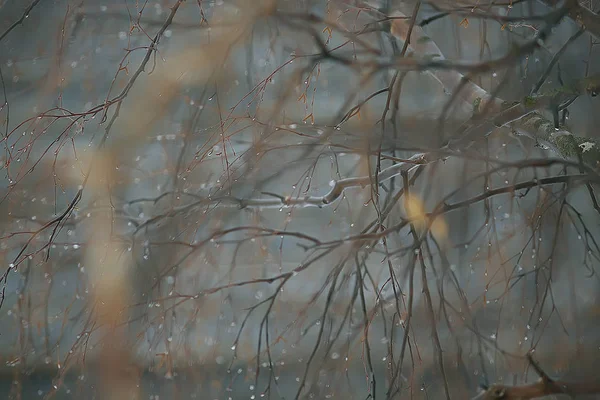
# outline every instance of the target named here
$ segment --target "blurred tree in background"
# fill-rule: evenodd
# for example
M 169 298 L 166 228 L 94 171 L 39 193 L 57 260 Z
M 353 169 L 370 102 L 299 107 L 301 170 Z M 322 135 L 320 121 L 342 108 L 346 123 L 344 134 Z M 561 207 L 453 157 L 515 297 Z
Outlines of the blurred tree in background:
M 2 174 L 0 200 L 0 397 L 15 399 L 430 399 L 525 399 L 565 395 L 595 398 L 600 394 L 599 243 L 600 14 L 600 1 L 478 0 L 145 0 L 0 0 L 0 117 Z

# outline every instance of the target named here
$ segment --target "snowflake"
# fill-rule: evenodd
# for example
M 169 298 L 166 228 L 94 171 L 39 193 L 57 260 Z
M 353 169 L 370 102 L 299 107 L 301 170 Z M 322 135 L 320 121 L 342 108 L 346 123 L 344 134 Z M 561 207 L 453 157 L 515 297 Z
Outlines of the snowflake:
M 584 153 L 587 151 L 591 150 L 595 145 L 595 143 L 587 141 L 589 142 L 580 143 L 579 147 L 582 148 L 582 152 Z

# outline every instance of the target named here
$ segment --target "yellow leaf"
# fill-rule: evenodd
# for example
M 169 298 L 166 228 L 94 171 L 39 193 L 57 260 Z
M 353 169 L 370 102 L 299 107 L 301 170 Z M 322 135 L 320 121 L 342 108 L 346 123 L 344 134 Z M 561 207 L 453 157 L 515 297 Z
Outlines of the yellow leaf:
M 405 207 L 407 216 L 412 222 L 416 228 L 420 230 L 425 228 L 427 220 L 425 208 L 421 199 L 412 193 L 407 196 Z M 442 216 L 438 216 L 432 222 L 430 228 L 432 234 L 434 234 L 439 241 L 444 242 L 448 236 L 448 227 L 445 220 Z
M 414 219 L 419 219 L 423 218 L 424 214 L 424 208 L 420 198 L 411 193 L 407 196 L 406 203 L 406 211 L 409 218 Z
M 405 209 L 407 216 L 411 221 L 417 229 L 421 230 L 424 226 L 425 218 L 425 213 L 423 204 L 420 198 L 412 194 L 409 194 L 405 202 Z
M 448 235 L 448 227 L 446 222 L 444 218 L 440 216 L 439 215 L 433 222 L 431 226 L 431 232 L 436 236 L 437 240 L 443 242 L 447 239 Z
M 469 22 L 468 18 L 464 18 L 460 23 L 460 26 L 464 26 L 462 27 L 467 28 L 469 26 Z

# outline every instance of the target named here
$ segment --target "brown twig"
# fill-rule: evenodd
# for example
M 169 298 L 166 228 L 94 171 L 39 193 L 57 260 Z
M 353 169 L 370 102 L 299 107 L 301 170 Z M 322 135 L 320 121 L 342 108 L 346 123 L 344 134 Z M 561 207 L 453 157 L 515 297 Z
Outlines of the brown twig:
M 543 370 L 529 353 L 527 358 L 531 366 L 541 376 L 537 383 L 515 386 L 510 386 L 499 384 L 492 385 L 472 400 L 524 400 L 540 398 L 544 396 L 561 394 L 573 397 L 581 395 L 600 393 L 600 382 L 568 382 L 551 379 Z

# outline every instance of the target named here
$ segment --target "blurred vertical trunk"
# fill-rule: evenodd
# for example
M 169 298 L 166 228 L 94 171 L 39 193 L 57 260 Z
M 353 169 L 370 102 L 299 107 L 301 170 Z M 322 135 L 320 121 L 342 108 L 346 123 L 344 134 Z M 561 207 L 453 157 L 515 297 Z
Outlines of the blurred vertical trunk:
M 131 367 L 131 354 L 125 327 L 127 320 L 127 307 L 129 303 L 129 288 L 128 263 L 129 255 L 122 247 L 122 243 L 115 240 L 113 229 L 114 216 L 111 204 L 110 182 L 113 181 L 110 155 L 100 151 L 96 155 L 96 168 L 90 180 L 90 187 L 94 192 L 97 204 L 105 210 L 94 214 L 89 249 L 86 256 L 90 271 L 90 282 L 93 292 L 95 321 L 102 337 L 102 348 L 99 352 L 100 377 L 101 382 L 100 393 L 102 399 L 127 400 L 138 398 L 137 381 L 132 379 Z

